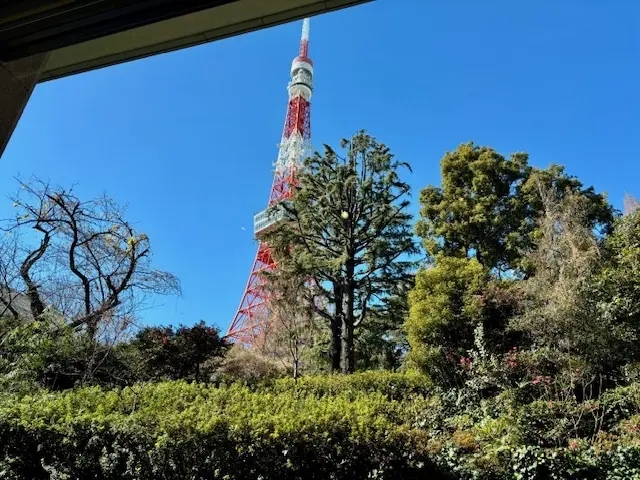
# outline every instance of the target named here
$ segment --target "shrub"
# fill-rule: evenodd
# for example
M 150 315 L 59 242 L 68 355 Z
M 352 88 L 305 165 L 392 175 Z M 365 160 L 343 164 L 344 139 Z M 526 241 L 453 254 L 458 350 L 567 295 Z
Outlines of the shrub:
M 214 327 L 207 326 L 204 321 L 200 322 L 190 327 L 182 325 L 176 328 L 172 326 L 166 327 L 146 327 L 139 331 L 133 341 L 126 346 L 136 357 L 140 380 L 144 381 L 161 379 L 170 380 L 184 379 L 189 381 L 194 380 L 198 382 L 208 380 L 220 359 L 227 350 L 227 344 L 220 336 L 219 330 Z
M 202 478 L 390 478 L 391 473 L 407 478 L 429 470 L 423 454 L 422 432 L 408 428 L 397 420 L 402 417 L 402 404 L 388 400 L 383 394 L 363 392 L 356 396 L 336 394 L 331 396 L 301 395 L 291 390 L 278 393 L 253 392 L 240 384 L 218 389 L 195 384 L 175 382 L 152 384 L 112 392 L 90 387 L 60 394 L 40 393 L 23 397 L 18 403 L 3 402 L 0 408 L 0 457 L 5 459 L 1 470 L 14 479 L 67 478 L 169 479 Z
M 499 396 L 454 408 L 444 392 L 435 394 L 424 376 L 372 372 L 349 376 L 309 377 L 298 380 L 278 379 L 259 385 L 233 384 L 217 387 L 179 381 L 148 384 L 112 390 L 90 387 L 55 393 L 40 391 L 27 395 L 0 393 L 0 478 L 14 479 L 279 479 L 421 479 L 502 480 L 585 479 L 618 480 L 640 478 L 640 385 L 610 390 L 596 400 L 575 404 L 569 409 L 558 402 L 519 403 L 518 395 L 508 391 Z M 596 423 L 589 410 L 595 407 L 601 416 Z
M 282 392 L 294 389 L 301 393 L 310 394 L 320 397 L 327 395 L 352 395 L 356 396 L 364 392 L 379 393 L 391 400 L 406 400 L 416 395 L 427 396 L 431 393 L 431 383 L 426 376 L 416 373 L 375 372 L 371 371 L 352 374 L 348 376 L 342 375 L 306 377 L 299 378 L 297 382 L 290 378 L 279 379 L 273 383 L 273 391 Z
M 285 376 L 287 373 L 285 366 L 277 360 L 262 354 L 255 350 L 247 349 L 240 346 L 234 346 L 227 353 L 220 363 L 212 379 L 217 381 L 226 383 L 241 382 L 247 385 L 252 386 L 261 385 L 273 379 Z
M 488 281 L 488 272 L 477 260 L 473 259 L 437 256 L 434 265 L 417 273 L 414 287 L 409 294 L 409 314 L 405 327 L 411 349 L 407 358 L 412 366 L 430 375 L 435 382 L 446 387 L 461 385 L 460 379 L 456 372 L 459 359 L 473 346 L 473 331 L 482 307 L 480 296 Z

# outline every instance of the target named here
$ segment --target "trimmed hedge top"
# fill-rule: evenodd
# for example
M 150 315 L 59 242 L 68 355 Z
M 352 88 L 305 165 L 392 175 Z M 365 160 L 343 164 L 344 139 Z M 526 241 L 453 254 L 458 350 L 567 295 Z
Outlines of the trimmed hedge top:
M 430 392 L 430 383 L 420 376 L 374 372 L 359 375 L 306 378 L 299 381 L 280 380 L 255 388 L 234 384 L 218 388 L 182 382 L 148 384 L 117 390 L 86 388 L 60 393 L 38 392 L 24 397 L 0 396 L 0 478 L 17 479 L 345 479 L 559 479 L 574 478 L 631 479 L 640 477 L 640 387 L 636 385 L 607 392 L 598 403 L 564 404 L 537 402 L 520 405 L 507 395 L 482 405 L 462 410 L 444 396 Z M 602 430 L 592 439 L 594 410 L 601 415 Z M 572 433 L 582 437 L 565 441 Z
M 5 460 L 0 471 L 11 471 L 14 478 L 49 478 L 53 471 L 58 478 L 280 478 L 367 478 L 373 472 L 402 471 L 411 476 L 425 467 L 413 458 L 420 448 L 421 432 L 407 427 L 407 417 L 403 404 L 376 390 L 394 390 L 393 381 L 365 391 L 354 389 L 336 392 L 340 387 L 359 380 L 329 379 L 323 387 L 321 380 L 300 382 L 300 388 L 289 388 L 286 381 L 280 381 L 260 392 L 238 385 L 216 388 L 182 382 L 148 384 L 116 391 L 105 391 L 97 387 L 59 393 L 42 392 L 13 401 L 7 397 L 0 405 L 0 442 Z M 365 374 L 359 381 L 372 383 Z

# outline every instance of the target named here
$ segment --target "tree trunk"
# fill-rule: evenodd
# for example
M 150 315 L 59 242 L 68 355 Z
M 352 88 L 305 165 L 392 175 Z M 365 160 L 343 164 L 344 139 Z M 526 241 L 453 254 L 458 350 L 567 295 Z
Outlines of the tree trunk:
M 343 355 L 342 366 L 342 373 L 347 374 L 355 373 L 355 360 L 354 337 L 354 333 L 353 322 L 349 322 L 348 315 L 345 315 L 342 330 L 342 351 Z
M 37 286 L 31 279 L 30 275 L 26 271 L 22 273 L 23 280 L 27 288 L 26 297 L 28 297 L 32 316 L 37 319 L 44 313 L 45 307 L 40 297 L 39 291 Z
M 299 361 L 296 357 L 293 362 L 293 375 L 294 381 L 296 384 L 299 377 Z
M 31 279 L 30 272 L 31 268 L 41 259 L 49 246 L 50 240 L 50 235 L 46 231 L 38 249 L 31 251 L 20 267 L 20 274 L 27 288 L 26 294 L 29 300 L 31 312 L 34 319 L 38 319 L 44 312 L 45 306 L 41 298 L 37 284 Z
M 334 373 L 339 372 L 341 368 L 342 350 L 342 333 L 343 311 L 343 293 L 340 285 L 334 285 L 335 312 L 331 321 L 332 338 L 331 343 L 332 348 L 331 353 L 331 371 Z
M 332 321 L 332 340 L 331 363 L 331 372 L 339 372 L 341 367 L 342 347 L 342 318 L 343 316 L 341 312 L 339 315 L 335 315 Z
M 353 256 L 346 264 L 346 290 L 345 294 L 346 306 L 346 311 L 344 315 L 343 329 L 342 333 L 343 339 L 342 343 L 343 357 L 342 369 L 343 373 L 348 374 L 355 372 L 354 328 L 355 318 L 355 291 L 354 280 L 355 270 Z

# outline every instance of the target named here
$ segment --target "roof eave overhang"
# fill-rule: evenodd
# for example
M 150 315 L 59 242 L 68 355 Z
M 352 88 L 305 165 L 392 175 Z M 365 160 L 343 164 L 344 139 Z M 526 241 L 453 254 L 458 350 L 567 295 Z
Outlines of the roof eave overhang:
M 370 1 L 365 0 L 237 0 L 211 8 L 134 28 L 98 38 L 56 49 L 51 52 L 40 76 L 40 82 L 46 81 L 175 50 L 222 39 L 276 25 Z

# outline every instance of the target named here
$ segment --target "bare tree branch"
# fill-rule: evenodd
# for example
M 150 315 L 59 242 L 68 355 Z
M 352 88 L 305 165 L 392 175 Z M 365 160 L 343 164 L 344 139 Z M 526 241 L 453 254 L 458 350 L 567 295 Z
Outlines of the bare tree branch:
M 125 317 L 130 318 L 149 294 L 180 294 L 179 280 L 169 273 L 152 268 L 150 240 L 144 233 L 139 233 L 125 218 L 125 211 L 106 195 L 87 201 L 80 200 L 71 189 L 53 188 L 45 182 L 33 177 L 29 182 L 22 182 L 20 192 L 12 198 L 17 212 L 15 218 L 6 219 L 0 223 L 0 230 L 7 232 L 33 232 L 40 236 L 39 245 L 30 248 L 24 241 L 25 252 L 19 271 L 34 317 L 41 315 L 49 301 L 54 309 L 66 317 L 70 326 L 75 329 L 85 329 L 92 338 L 98 335 L 100 323 L 121 322 Z M 33 276 L 34 271 L 39 276 L 37 281 Z

